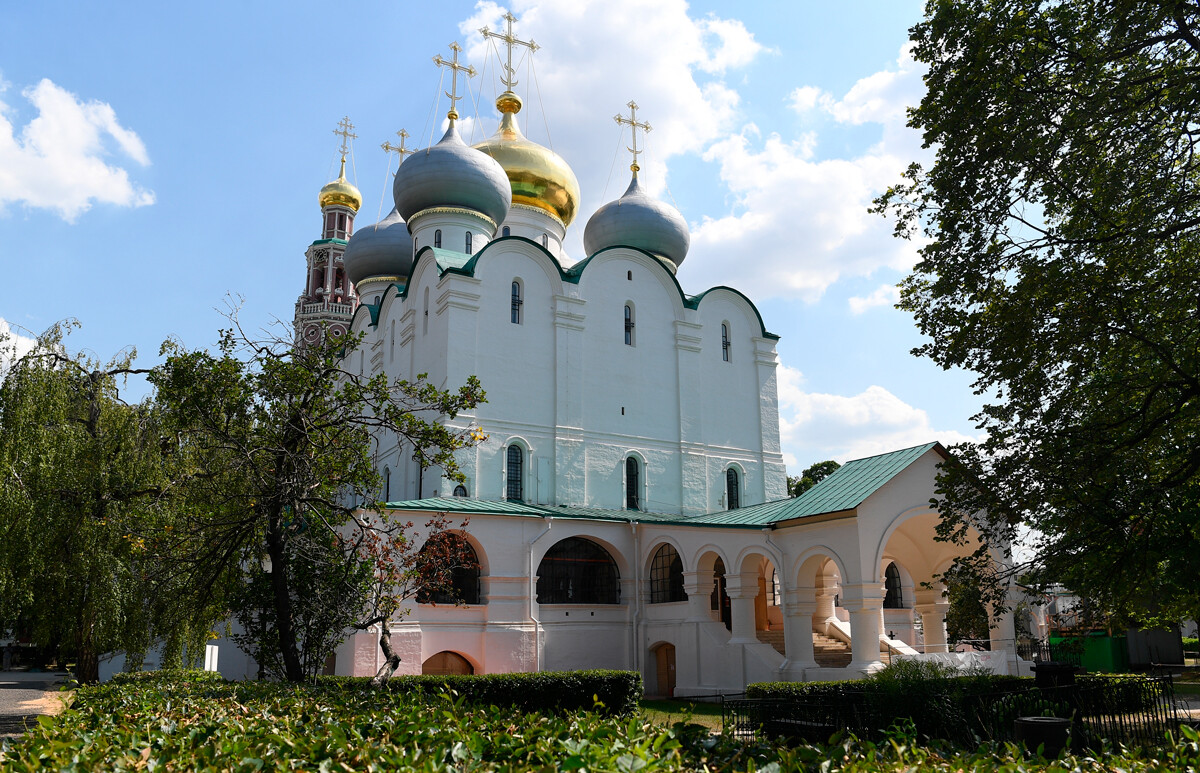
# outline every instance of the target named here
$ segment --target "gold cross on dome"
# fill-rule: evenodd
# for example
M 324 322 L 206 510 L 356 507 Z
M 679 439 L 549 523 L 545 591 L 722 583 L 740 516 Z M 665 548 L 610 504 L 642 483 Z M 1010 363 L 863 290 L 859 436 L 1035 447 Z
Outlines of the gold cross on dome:
M 333 133 L 342 137 L 342 141 L 340 147 L 340 151 L 343 157 L 347 154 L 349 145 L 349 140 L 357 138 L 356 134 L 352 133 L 354 126 L 346 115 L 338 124 L 338 129 L 333 130 Z
M 473 77 L 477 71 L 471 66 L 459 64 L 458 55 L 463 50 L 457 42 L 452 42 L 449 46 L 453 53 L 453 60 L 445 60 L 440 54 L 435 56 L 432 60 L 440 67 L 449 67 L 452 71 L 452 90 L 445 94 L 451 99 L 451 108 L 447 115 L 450 120 L 456 120 L 459 116 L 456 107 L 456 103 L 461 97 L 457 93 L 457 78 L 460 71 L 464 72 L 469 77 Z
M 500 81 L 505 85 L 507 90 L 511 91 L 518 82 L 515 78 L 515 73 L 512 62 L 514 46 L 525 46 L 532 52 L 536 52 L 539 47 L 533 40 L 523 41 L 516 38 L 513 33 L 513 24 L 519 20 L 507 11 L 504 17 L 506 23 L 506 32 L 502 34 L 490 31 L 487 25 L 479 30 L 484 38 L 495 38 L 504 42 L 507 50 L 506 64 L 504 65 L 505 75 Z
M 405 142 L 410 135 L 404 128 L 396 132 L 400 139 L 399 146 L 394 146 L 388 140 L 381 144 L 381 148 L 388 153 L 396 152 L 399 155 L 401 163 L 403 162 L 405 155 L 414 153 L 415 151 L 406 147 Z
M 647 133 L 651 131 L 652 127 L 648 122 L 638 122 L 636 118 L 636 113 L 638 106 L 635 101 L 631 101 L 627 105 L 631 111 L 630 117 L 626 118 L 619 114 L 614 117 L 615 122 L 621 125 L 628 125 L 631 127 L 632 141 L 632 147 L 626 147 L 633 153 L 633 162 L 630 167 L 632 171 L 636 173 L 640 168 L 637 162 L 638 153 L 645 152 L 638 149 L 637 141 L 638 137 L 637 132 L 639 128 Z

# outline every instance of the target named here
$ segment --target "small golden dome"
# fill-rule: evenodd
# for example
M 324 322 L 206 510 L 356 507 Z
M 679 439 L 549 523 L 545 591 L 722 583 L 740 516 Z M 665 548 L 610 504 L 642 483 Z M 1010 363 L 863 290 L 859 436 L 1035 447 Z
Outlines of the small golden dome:
M 555 216 L 567 227 L 576 216 L 580 195 L 577 178 L 564 160 L 551 150 L 525 138 L 519 130 L 515 116 L 522 106 L 521 100 L 514 92 L 506 91 L 497 98 L 496 105 L 503 116 L 497 133 L 491 138 L 473 146 L 496 160 L 504 169 L 511 183 L 513 204 L 523 204 L 541 209 Z
M 347 207 L 357 212 L 362 202 L 362 196 L 358 189 L 345 178 L 345 155 L 341 160 L 341 166 L 338 178 L 322 187 L 319 194 L 319 204 L 322 209 L 329 206 L 342 206 Z

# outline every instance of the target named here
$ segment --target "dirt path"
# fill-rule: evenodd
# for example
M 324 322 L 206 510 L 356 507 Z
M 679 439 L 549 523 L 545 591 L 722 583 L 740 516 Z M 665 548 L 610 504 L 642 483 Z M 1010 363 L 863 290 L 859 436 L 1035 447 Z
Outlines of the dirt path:
M 41 715 L 55 715 L 63 709 L 62 694 L 59 689 L 68 675 L 64 673 L 9 672 L 0 672 L 0 737 L 14 737 L 20 734 Z

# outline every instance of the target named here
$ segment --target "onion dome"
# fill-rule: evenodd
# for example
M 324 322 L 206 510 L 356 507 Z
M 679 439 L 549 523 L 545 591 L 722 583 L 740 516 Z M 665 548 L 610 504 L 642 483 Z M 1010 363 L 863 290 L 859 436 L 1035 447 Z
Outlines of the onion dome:
M 506 173 L 511 185 L 513 203 L 527 205 L 546 211 L 561 221 L 564 226 L 570 225 L 576 214 L 580 195 L 577 178 L 565 160 L 551 150 L 529 140 L 520 133 L 516 117 L 522 106 L 520 98 L 512 91 L 505 91 L 496 99 L 496 106 L 503 116 L 496 135 L 473 146 L 497 160 Z
M 407 222 L 419 212 L 436 207 L 459 207 L 481 214 L 498 224 L 504 220 L 512 201 L 512 190 L 504 170 L 493 158 L 466 145 L 462 140 L 452 119 L 444 136 L 437 144 L 423 151 L 418 151 L 404 160 L 396 174 L 393 187 L 396 209 Z
M 347 278 L 356 285 L 369 277 L 389 277 L 406 278 L 411 271 L 413 258 L 413 242 L 406 224 L 394 208 L 385 218 L 378 223 L 360 228 L 352 235 L 345 249 L 343 260 Z
M 618 199 L 599 208 L 588 221 L 584 234 L 584 246 L 588 255 L 610 246 L 626 246 L 640 248 L 678 267 L 685 258 L 690 242 L 688 227 L 682 215 L 674 208 L 647 195 L 640 187 L 635 166 L 632 180 L 626 192 Z
M 319 193 L 319 204 L 322 209 L 329 206 L 340 206 L 347 207 L 357 212 L 362 202 L 362 196 L 358 189 L 345 178 L 345 168 L 346 160 L 343 154 L 341 161 L 341 166 L 338 178 L 322 187 Z

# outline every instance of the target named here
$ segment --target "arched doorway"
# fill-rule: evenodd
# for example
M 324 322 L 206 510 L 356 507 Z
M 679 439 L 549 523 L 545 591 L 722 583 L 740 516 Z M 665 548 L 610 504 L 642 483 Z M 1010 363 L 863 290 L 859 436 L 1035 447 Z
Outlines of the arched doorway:
M 727 593 L 727 586 L 725 564 L 719 556 L 715 561 L 713 569 L 713 582 L 714 586 L 710 598 L 711 610 L 719 612 L 719 618 L 727 629 L 731 630 L 731 623 L 732 619 L 730 599 Z
M 674 645 L 669 643 L 662 643 L 651 649 L 655 666 L 654 682 L 655 688 L 655 695 L 660 696 L 673 697 L 676 684 L 676 653 Z
M 473 665 L 462 656 L 452 651 L 442 651 L 432 656 L 422 664 L 422 674 L 442 675 L 459 674 L 469 675 L 474 673 Z

